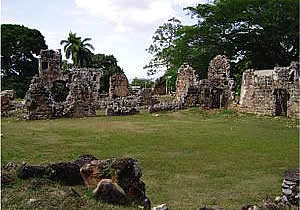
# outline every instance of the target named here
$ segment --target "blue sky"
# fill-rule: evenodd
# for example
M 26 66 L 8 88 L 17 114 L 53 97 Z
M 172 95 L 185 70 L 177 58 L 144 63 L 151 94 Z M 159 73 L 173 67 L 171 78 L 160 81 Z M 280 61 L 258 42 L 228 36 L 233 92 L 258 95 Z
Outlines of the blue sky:
M 193 6 L 199 3 L 207 2 L 205 0 L 1 0 L 1 23 L 20 24 L 31 28 L 38 29 L 45 37 L 46 43 L 50 49 L 56 49 L 62 48 L 59 43 L 61 39 L 66 39 L 70 30 L 80 36 L 85 38 L 88 37 L 92 38 L 91 44 L 95 47 L 95 53 L 113 54 L 116 58 L 130 80 L 135 77 L 144 78 L 148 78 L 143 66 L 147 64 L 151 58 L 145 50 L 151 43 L 151 38 L 156 28 L 172 17 L 177 17 L 185 24 L 190 24 L 191 20 L 182 9 L 187 6 Z

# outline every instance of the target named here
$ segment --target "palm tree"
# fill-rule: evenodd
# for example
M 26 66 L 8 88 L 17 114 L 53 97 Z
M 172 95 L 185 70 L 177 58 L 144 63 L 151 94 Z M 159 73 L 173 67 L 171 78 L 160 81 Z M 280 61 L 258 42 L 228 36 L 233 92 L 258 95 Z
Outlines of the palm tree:
M 91 50 L 94 50 L 94 48 L 90 43 L 86 43 L 92 39 L 90 38 L 85 38 L 84 40 L 80 41 L 80 44 L 78 52 L 78 66 L 83 67 L 87 67 L 91 61 L 91 57 L 92 53 Z
M 69 35 L 67 40 L 61 40 L 60 44 L 62 45 L 65 44 L 64 49 L 65 54 L 67 59 L 72 58 L 74 66 L 79 67 L 89 66 L 90 58 L 92 53 L 90 49 L 94 50 L 94 48 L 90 43 L 86 43 L 86 42 L 91 40 L 91 38 L 85 38 L 85 39 L 81 41 L 81 37 L 76 37 L 76 33 L 72 33 L 70 30 Z

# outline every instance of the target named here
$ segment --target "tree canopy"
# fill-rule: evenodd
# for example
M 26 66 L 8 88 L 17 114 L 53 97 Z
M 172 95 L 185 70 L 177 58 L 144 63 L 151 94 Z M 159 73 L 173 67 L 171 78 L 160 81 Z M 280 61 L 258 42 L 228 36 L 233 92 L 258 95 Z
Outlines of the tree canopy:
M 172 74 L 185 62 L 190 63 L 195 69 L 201 78 L 205 78 L 207 74 L 207 68 L 210 60 L 218 54 L 225 54 L 231 59 L 233 68 L 233 73 L 238 79 L 246 68 L 254 68 L 258 69 L 273 68 L 277 63 L 281 66 L 287 66 L 292 61 L 299 60 L 299 4 L 298 0 L 217 0 L 212 3 L 199 4 L 195 7 L 189 7 L 184 9 L 198 22 L 190 26 L 184 26 L 178 27 L 170 45 L 162 45 L 160 51 L 169 53 L 165 57 L 165 54 L 154 54 L 154 59 L 169 65 L 167 72 Z M 166 27 L 158 27 L 161 29 L 168 31 Z M 158 43 L 155 38 L 153 44 Z M 159 42 L 165 39 L 159 38 Z M 151 70 L 147 73 L 155 72 Z
M 16 91 L 16 96 L 23 98 L 25 95 L 28 88 L 33 75 L 38 74 L 38 60 L 33 54 L 39 55 L 41 49 L 47 49 L 44 37 L 39 31 L 35 29 L 31 29 L 24 26 L 9 24 L 2 24 L 1 27 L 1 89 L 12 89 Z

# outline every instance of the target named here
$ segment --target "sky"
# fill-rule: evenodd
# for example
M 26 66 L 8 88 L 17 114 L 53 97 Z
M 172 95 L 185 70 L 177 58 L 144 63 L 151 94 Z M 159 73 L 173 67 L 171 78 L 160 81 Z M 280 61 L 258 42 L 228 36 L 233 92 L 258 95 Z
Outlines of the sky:
M 47 44 L 49 49 L 62 49 L 60 41 L 67 38 L 69 31 L 75 32 L 79 36 L 85 38 L 93 38 L 90 42 L 95 48 L 94 53 L 113 54 L 118 61 L 119 65 L 123 70 L 130 81 L 135 77 L 153 79 L 161 75 L 163 73 L 149 77 L 143 67 L 150 62 L 151 56 L 144 50 L 151 45 L 153 34 L 157 28 L 171 18 L 175 17 L 181 20 L 183 24 L 192 24 L 193 20 L 186 13 L 183 8 L 189 6 L 194 6 L 200 3 L 205 3 L 207 0 L 1 0 L 1 23 L 18 24 L 31 28 L 39 30 L 45 38 Z

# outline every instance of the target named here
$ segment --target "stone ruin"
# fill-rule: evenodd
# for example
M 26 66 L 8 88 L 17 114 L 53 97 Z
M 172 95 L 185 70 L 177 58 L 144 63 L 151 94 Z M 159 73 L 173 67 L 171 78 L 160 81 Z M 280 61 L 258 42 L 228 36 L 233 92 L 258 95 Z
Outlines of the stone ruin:
M 160 77 L 156 82 L 153 89 L 153 94 L 156 95 L 166 95 L 166 82 L 164 77 Z
M 175 98 L 170 101 L 161 101 L 158 95 L 163 93 L 163 88 L 165 91 L 165 83 L 162 81 L 152 89 L 130 90 L 127 77 L 124 73 L 119 73 L 111 76 L 109 82 L 109 93 L 100 95 L 100 80 L 102 76 L 102 69 L 73 69 L 63 72 L 61 68 L 61 53 L 53 50 L 42 50 L 39 65 L 39 76 L 34 77 L 25 98 L 25 103 L 28 114 L 28 119 L 44 119 L 64 117 L 75 117 L 96 116 L 96 109 L 102 109 L 106 110 L 106 114 L 111 116 L 120 115 L 129 115 L 138 113 L 140 109 L 148 108 L 150 112 L 177 110 L 192 107 L 199 107 L 203 109 L 217 109 L 226 108 L 233 103 L 238 110 L 252 112 L 274 115 L 281 115 L 300 118 L 299 105 L 300 92 L 299 85 L 299 63 L 293 63 L 288 67 L 276 67 L 272 70 L 261 70 L 255 71 L 251 69 L 244 72 L 243 76 L 240 100 L 240 105 L 235 104 L 235 93 L 236 84 L 230 73 L 230 60 L 224 55 L 218 55 L 210 61 L 208 69 L 208 78 L 199 80 L 193 68 L 188 64 L 183 64 L 178 70 L 176 85 L 176 93 Z M 8 107 L 4 105 L 3 108 Z
M 193 82 L 188 82 L 183 95 L 179 95 L 179 99 L 176 92 L 176 97 L 183 102 L 185 107 L 191 107 L 198 106 L 205 109 L 212 109 L 216 108 L 219 109 L 228 107 L 229 102 L 234 100 L 234 94 L 235 82 L 233 78 L 230 78 L 230 61 L 225 55 L 219 55 L 210 61 L 208 69 L 208 79 L 198 80 L 195 76 L 194 70 L 187 70 L 189 71 L 193 71 L 193 74 L 190 74 L 191 78 L 189 80 Z M 185 68 L 192 68 L 190 67 L 182 67 Z
M 8 163 L 6 166 L 2 167 L 1 182 L 3 188 L 10 185 L 16 183 L 17 178 L 25 180 L 31 179 L 35 179 L 35 183 L 41 180 L 50 180 L 64 186 L 73 186 L 80 185 L 85 186 L 88 188 L 93 188 L 93 197 L 98 200 L 113 204 L 141 206 L 149 210 L 151 209 L 151 203 L 146 194 L 146 186 L 142 179 L 142 169 L 138 160 L 130 158 L 122 158 L 98 159 L 94 156 L 89 154 L 82 154 L 74 161 L 51 163 L 44 165 L 31 165 L 24 163 L 17 165 L 13 163 Z M 80 194 L 71 188 L 76 197 L 80 197 Z
M 20 116 L 23 114 L 25 106 L 24 108 L 24 106 L 23 101 L 19 101 L 15 99 L 16 94 L 14 90 L 4 90 L 0 92 L 1 102 L 1 117 L 16 116 Z
M 299 109 L 300 101 L 299 72 L 299 63 L 293 62 L 287 67 L 274 67 L 274 69 L 266 70 L 257 70 L 251 69 L 247 70 L 243 73 L 242 82 L 241 92 L 240 97 L 240 103 L 239 110 L 244 111 L 264 114 L 276 116 L 286 116 L 300 119 L 300 113 Z
M 208 79 L 199 80 L 196 74 L 194 69 L 189 65 L 185 63 L 179 68 L 177 76 L 176 85 L 176 95 L 175 100 L 170 103 L 164 104 L 162 103 L 149 108 L 150 112 L 162 111 L 171 110 L 176 110 L 184 108 L 193 107 L 200 107 L 204 109 L 215 109 L 226 108 L 230 102 L 234 100 L 235 92 L 235 80 L 230 77 L 230 61 L 226 56 L 222 55 L 217 55 L 210 63 L 208 69 Z
M 149 112 L 154 112 L 172 110 L 176 110 L 189 107 L 200 107 L 204 109 L 217 109 L 230 107 L 236 108 L 240 111 L 259 113 L 276 116 L 284 116 L 296 118 L 300 119 L 300 90 L 299 75 L 300 77 L 299 63 L 293 61 L 289 67 L 276 67 L 270 70 L 256 70 L 250 69 L 245 71 L 243 75 L 239 104 L 237 104 L 236 93 L 236 83 L 230 74 L 230 61 L 225 55 L 219 55 L 210 61 L 208 69 L 208 79 L 199 80 L 193 68 L 187 64 L 183 64 L 178 71 L 176 83 L 176 96 L 174 101 L 167 103 L 162 103 L 156 104 L 149 108 Z
M 124 205 L 131 205 L 143 209 L 151 210 L 151 202 L 146 193 L 146 186 L 142 179 L 142 169 L 139 161 L 131 158 L 121 158 L 99 159 L 92 155 L 88 154 L 82 154 L 74 161 L 51 163 L 44 165 L 30 165 L 24 162 L 21 164 L 17 164 L 10 162 L 1 167 L 1 181 L 2 187 L 8 187 L 17 183 L 17 179 L 29 180 L 33 179 L 31 182 L 32 186 L 37 186 L 41 182 L 47 183 L 46 180 L 50 180 L 64 186 L 73 186 L 80 185 L 95 189 L 92 192 L 93 197 L 98 200 L 113 204 Z M 269 195 L 263 201 L 256 204 L 248 204 L 242 207 L 241 210 L 271 210 L 294 209 L 299 209 L 299 196 L 300 198 L 299 185 L 300 169 L 285 170 L 283 180 L 281 187 L 281 194 L 272 199 Z M 70 190 L 64 191 L 63 195 L 79 197 L 82 196 L 74 189 L 69 187 Z M 152 208 L 154 210 L 168 209 L 166 203 Z M 196 208 L 200 210 L 220 210 L 224 208 L 206 207 Z
M 1 116 L 8 116 L 10 111 L 14 109 L 15 108 L 13 102 L 15 98 L 15 91 L 11 90 L 4 90 L 3 92 L 2 90 L 0 94 L 1 98 Z
M 129 88 L 128 80 L 125 74 L 123 73 L 119 73 L 111 76 L 109 80 L 109 95 L 110 99 L 113 99 L 119 97 L 125 97 L 129 95 Z
M 96 116 L 96 102 L 97 102 L 100 85 L 100 80 L 102 73 L 99 69 L 72 69 L 69 71 L 63 72 L 61 68 L 61 53 L 53 50 L 42 50 L 39 65 L 39 76 L 34 76 L 25 97 L 25 104 L 28 112 L 27 119 L 47 119 L 63 117 L 75 117 Z

